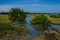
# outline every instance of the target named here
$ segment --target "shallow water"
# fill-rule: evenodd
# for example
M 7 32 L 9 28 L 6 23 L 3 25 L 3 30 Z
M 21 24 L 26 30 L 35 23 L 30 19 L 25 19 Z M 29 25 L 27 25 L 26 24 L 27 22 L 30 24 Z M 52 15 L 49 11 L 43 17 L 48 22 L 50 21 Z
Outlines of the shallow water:
M 51 27 L 53 27 L 55 29 L 60 29 L 60 25 L 53 25 L 52 23 Z
M 41 32 L 39 32 L 30 25 L 30 20 L 32 19 L 32 15 L 30 15 L 26 17 L 26 23 L 27 21 L 26 25 L 29 30 L 30 30 L 29 33 L 30 35 L 35 36 L 39 35 Z M 51 26 L 52 27 L 55 29 L 60 29 L 60 25 L 53 25 L 53 24 L 48 28 L 51 30 L 52 30 Z
M 41 33 L 37 31 L 30 25 L 30 21 L 32 18 L 31 14 L 30 16 L 27 16 L 26 19 L 26 23 L 27 21 L 26 26 L 29 30 L 29 34 L 33 36 L 36 36 L 40 34 Z

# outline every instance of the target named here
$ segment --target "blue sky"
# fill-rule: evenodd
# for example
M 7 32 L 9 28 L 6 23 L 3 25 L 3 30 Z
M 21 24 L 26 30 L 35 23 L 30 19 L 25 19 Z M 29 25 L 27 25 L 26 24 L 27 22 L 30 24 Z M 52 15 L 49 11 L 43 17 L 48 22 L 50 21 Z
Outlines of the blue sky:
M 30 12 L 44 12 L 53 13 L 58 12 L 59 14 L 60 10 L 60 0 L 0 0 L 0 12 L 5 11 L 7 12 L 8 11 L 13 7 L 17 7 L 23 9 L 25 10 L 23 11 Z

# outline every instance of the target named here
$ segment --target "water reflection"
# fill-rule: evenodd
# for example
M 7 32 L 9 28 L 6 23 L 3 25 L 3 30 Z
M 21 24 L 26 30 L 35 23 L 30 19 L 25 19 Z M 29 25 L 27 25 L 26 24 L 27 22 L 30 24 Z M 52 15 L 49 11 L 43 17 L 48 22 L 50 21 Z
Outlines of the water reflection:
M 60 25 L 55 25 L 51 24 L 51 28 L 52 27 L 55 29 L 60 29 Z
M 31 26 L 30 23 L 31 18 L 32 20 L 32 15 L 30 15 L 26 17 L 26 26 L 29 30 L 29 34 L 33 36 L 36 36 L 40 34 L 42 32 L 39 32 L 36 30 L 37 28 L 36 29 Z M 54 29 L 60 29 L 60 25 L 51 25 L 49 28 L 49 30 L 52 30 L 52 26 Z M 39 29 L 40 31 L 40 26 Z
M 33 36 L 36 36 L 40 34 L 41 33 L 37 31 L 30 25 L 30 21 L 32 18 L 31 14 L 30 16 L 27 16 L 26 19 L 26 23 L 27 21 L 26 26 L 29 30 L 29 34 Z

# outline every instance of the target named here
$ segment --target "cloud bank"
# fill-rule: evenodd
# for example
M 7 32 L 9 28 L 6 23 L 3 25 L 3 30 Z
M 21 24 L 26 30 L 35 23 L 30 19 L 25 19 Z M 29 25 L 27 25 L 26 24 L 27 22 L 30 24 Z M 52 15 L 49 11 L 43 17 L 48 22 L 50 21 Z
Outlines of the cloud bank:
M 7 12 L 13 7 L 13 8 L 17 7 L 18 8 L 24 9 L 24 11 L 29 12 L 47 12 L 51 13 L 51 12 L 55 13 L 56 12 L 60 12 L 60 7 L 59 9 L 60 5 L 47 5 L 35 4 L 20 4 L 18 5 L 0 5 L 0 12 L 4 11 Z

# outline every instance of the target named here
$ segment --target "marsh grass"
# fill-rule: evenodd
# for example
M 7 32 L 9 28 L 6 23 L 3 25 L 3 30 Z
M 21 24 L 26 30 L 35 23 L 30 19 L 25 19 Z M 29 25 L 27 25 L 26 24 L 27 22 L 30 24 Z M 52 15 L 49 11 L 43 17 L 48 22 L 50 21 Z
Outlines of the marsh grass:
M 9 23 L 11 21 L 8 19 L 8 15 L 4 15 L 0 14 L 0 22 L 4 22 Z
M 1 23 L 0 21 L 0 37 L 3 36 L 8 35 L 6 34 L 12 35 L 13 34 L 22 35 L 26 35 L 28 33 L 28 29 L 24 26 L 17 26 L 17 27 L 10 25 L 12 24 L 5 23 Z
M 54 24 L 60 24 L 60 18 L 53 18 L 46 14 L 44 15 L 47 16 L 48 19 Z

